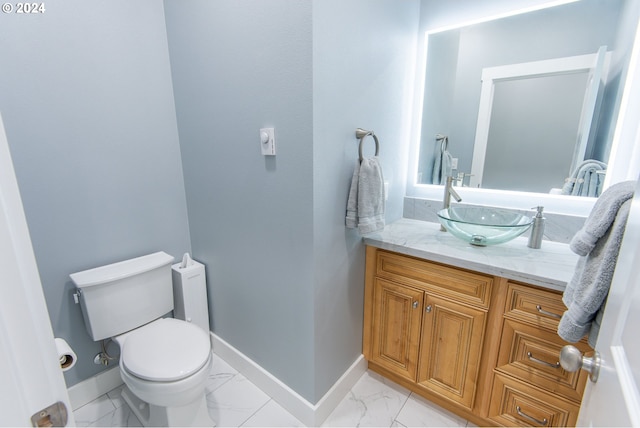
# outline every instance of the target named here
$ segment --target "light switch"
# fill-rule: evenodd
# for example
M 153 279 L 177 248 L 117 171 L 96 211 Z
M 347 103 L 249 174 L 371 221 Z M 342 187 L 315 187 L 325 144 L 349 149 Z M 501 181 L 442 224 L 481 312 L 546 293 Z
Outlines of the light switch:
M 261 128 L 260 131 L 261 150 L 263 155 L 269 155 L 271 156 L 276 155 L 275 143 L 275 139 L 274 128 Z

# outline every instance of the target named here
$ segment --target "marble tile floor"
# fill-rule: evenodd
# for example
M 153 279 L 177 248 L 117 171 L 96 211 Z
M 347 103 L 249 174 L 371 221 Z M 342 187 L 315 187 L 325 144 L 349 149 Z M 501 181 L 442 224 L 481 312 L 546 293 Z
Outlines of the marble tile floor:
M 321 426 L 326 427 L 464 427 L 473 426 L 465 420 L 432 404 L 402 387 L 372 372 L 367 371 Z M 212 419 L 221 427 L 301 427 L 303 424 L 214 353 L 214 363 L 207 387 L 207 401 Z M 136 427 L 142 426 L 138 420 L 121 398 L 119 387 L 74 411 L 77 426 Z

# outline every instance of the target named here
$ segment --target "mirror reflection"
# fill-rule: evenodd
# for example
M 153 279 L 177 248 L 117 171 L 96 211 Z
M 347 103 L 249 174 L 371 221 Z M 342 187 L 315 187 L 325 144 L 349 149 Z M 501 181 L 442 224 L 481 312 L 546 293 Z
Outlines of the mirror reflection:
M 587 196 L 598 196 L 605 176 L 624 78 L 632 44 L 630 31 L 623 32 L 625 16 L 625 0 L 584 0 L 572 3 L 428 35 L 426 72 L 417 183 L 440 184 L 446 175 L 454 176 L 457 185 L 495 189 Z

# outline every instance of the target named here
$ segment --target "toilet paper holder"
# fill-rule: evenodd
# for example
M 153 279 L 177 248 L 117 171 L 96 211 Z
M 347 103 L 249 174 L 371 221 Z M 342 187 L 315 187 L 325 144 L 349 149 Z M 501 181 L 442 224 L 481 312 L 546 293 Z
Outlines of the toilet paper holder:
M 61 370 L 66 371 L 72 368 L 76 364 L 77 358 L 75 353 L 64 339 L 60 338 L 55 338 L 54 340 Z

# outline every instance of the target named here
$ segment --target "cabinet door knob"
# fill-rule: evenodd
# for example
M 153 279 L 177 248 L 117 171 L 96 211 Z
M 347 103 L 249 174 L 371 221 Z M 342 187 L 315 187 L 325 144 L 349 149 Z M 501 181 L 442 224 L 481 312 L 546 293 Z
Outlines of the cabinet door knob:
M 412 305 L 413 309 L 417 309 L 419 304 L 419 302 L 418 301 L 414 301 Z
M 432 310 L 432 305 L 428 305 L 425 309 L 425 312 L 430 313 Z

